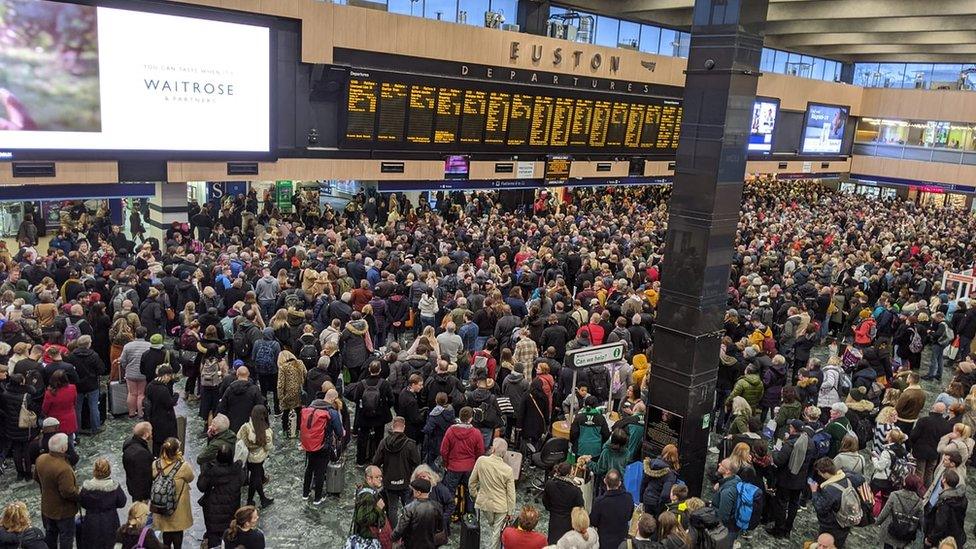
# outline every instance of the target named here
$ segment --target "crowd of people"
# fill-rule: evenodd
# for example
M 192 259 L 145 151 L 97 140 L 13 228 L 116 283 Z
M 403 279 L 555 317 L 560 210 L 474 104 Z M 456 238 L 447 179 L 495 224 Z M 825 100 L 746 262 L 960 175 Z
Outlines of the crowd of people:
M 791 536 L 797 512 L 812 505 L 819 526 L 806 545 L 823 549 L 844 547 L 851 530 L 876 523 L 885 547 L 962 547 L 966 541 L 966 466 L 972 460 L 976 422 L 976 302 L 955 299 L 955 289 L 941 287 L 942 273 L 968 269 L 976 256 L 971 238 L 976 219 L 959 212 L 842 194 L 812 182 L 759 180 L 746 186 L 733 256 L 715 399 L 717 465 L 708 473 L 711 498 L 690 494 L 676 445 L 656 447 L 644 442 L 644 423 L 667 222 L 667 187 L 572 191 L 558 199 L 545 193 L 527 207 L 509 208 L 492 193 L 439 193 L 412 204 L 402 195 L 360 194 L 341 211 L 296 199 L 289 214 L 252 192 L 190 209 L 188 224 L 174 223 L 161 240 L 95 220 L 64 228 L 45 251 L 27 226 L 16 253 L 0 252 L 0 460 L 18 481 L 38 484 L 42 532 L 22 502 L 9 502 L 0 519 L 0 547 L 184 547 L 195 504 L 203 508 L 205 547 L 264 548 L 259 512 L 281 498 L 264 465 L 278 444 L 301 448 L 306 458 L 301 497 L 311 506 L 330 505 L 328 496 L 344 494 L 345 469 L 358 465 L 362 482 L 345 492 L 356 499 L 346 548 L 442 547 L 455 532 L 463 548 L 728 548 L 747 541 L 759 527 L 778 539 Z M 130 421 L 132 436 L 123 446 L 124 476 L 96 457 L 90 480 L 77 483 L 78 445 L 92 455 L 106 421 Z M 621 360 L 577 370 L 567 367 L 567 353 L 606 342 L 623 345 Z M 180 399 L 204 422 L 206 431 L 186 433 L 186 419 L 175 412 Z M 534 504 L 519 494 L 537 467 Z M 920 380 L 938 381 L 944 392 L 930 399 Z M 187 444 L 202 448 L 194 464 L 182 457 Z M 188 487 L 195 483 L 203 496 L 192 503 Z

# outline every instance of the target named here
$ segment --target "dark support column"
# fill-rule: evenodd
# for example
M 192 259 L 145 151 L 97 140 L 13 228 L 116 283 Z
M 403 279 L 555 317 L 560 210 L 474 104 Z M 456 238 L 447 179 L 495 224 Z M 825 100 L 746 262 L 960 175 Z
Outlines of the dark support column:
M 547 0 L 519 0 L 518 7 L 517 21 L 509 21 L 510 14 L 505 14 L 507 23 L 516 22 L 520 25 L 520 31 L 526 33 L 544 36 L 547 34 L 547 29 L 546 24 L 548 20 L 550 11 L 550 2 Z
M 708 446 L 709 427 L 716 421 L 712 413 L 719 350 L 730 271 L 731 253 L 741 202 L 748 136 L 756 89 L 768 0 L 695 0 L 691 43 L 684 94 L 683 114 L 667 233 L 650 384 L 650 404 L 645 441 L 661 440 L 665 422 L 678 431 L 681 474 L 693 494 L 700 494 Z M 655 406 L 669 413 L 664 422 L 655 422 Z

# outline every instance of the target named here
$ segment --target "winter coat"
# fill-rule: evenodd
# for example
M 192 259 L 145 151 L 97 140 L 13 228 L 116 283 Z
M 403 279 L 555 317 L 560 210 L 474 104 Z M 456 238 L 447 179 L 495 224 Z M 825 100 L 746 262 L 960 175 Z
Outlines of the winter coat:
M 0 420 L 2 420 L 2 433 L 9 440 L 19 442 L 26 442 L 39 431 L 39 427 L 30 429 L 19 427 L 19 414 L 26 394 L 28 408 L 40 413 L 40 409 L 36 405 L 35 396 L 28 385 L 9 383 L 4 391 L 0 391 Z
M 677 475 L 666 462 L 658 458 L 645 458 L 643 463 L 644 467 L 644 478 L 642 492 L 642 501 L 645 512 L 652 513 L 655 517 L 664 510 L 665 506 L 670 500 L 670 489 L 677 479 Z
M 54 393 L 49 389 L 44 392 L 42 411 L 45 417 L 53 417 L 58 419 L 60 423 L 60 431 L 69 435 L 75 433 L 78 429 L 75 406 L 77 397 L 77 391 L 75 385 L 69 384 Z
M 446 431 L 440 447 L 440 453 L 447 471 L 462 472 L 467 472 L 472 470 L 478 457 L 485 454 L 484 440 L 480 431 L 469 424 L 460 423 L 452 426 Z
M 556 476 L 550 479 L 545 485 L 542 497 L 543 505 L 549 513 L 548 538 L 548 544 L 554 544 L 567 532 L 571 530 L 571 512 L 574 507 L 584 507 L 582 492 L 579 486 L 569 478 Z
M 350 321 L 340 335 L 338 347 L 341 356 L 342 364 L 352 372 L 357 373 L 363 369 L 372 357 L 371 351 L 367 347 L 365 338 L 368 330 L 367 323 L 363 320 Z
M 177 438 L 177 423 L 175 409 L 179 399 L 179 395 L 174 393 L 171 386 L 158 380 L 155 380 L 147 386 L 145 394 L 146 398 L 151 404 L 144 415 L 145 420 L 151 423 L 153 427 L 153 445 L 161 445 L 168 438 Z
M 393 533 L 393 541 L 403 540 L 403 546 L 412 549 L 435 549 L 434 538 L 435 532 L 443 528 L 443 510 L 440 504 L 431 500 L 416 500 L 410 503 L 402 510 L 402 514 Z
M 215 463 L 221 445 L 225 445 L 235 449 L 237 440 L 236 432 L 229 429 L 227 429 L 208 439 L 204 448 L 197 457 L 197 464 L 202 467 L 210 463 Z
M 128 439 L 123 445 L 123 454 L 122 458 L 126 479 L 126 488 L 133 501 L 149 501 L 153 475 L 152 471 L 153 455 L 148 443 L 141 438 L 134 436 Z
M 823 379 L 821 383 L 817 400 L 817 406 L 821 408 L 828 408 L 841 401 L 839 389 L 842 372 L 839 366 L 828 365 L 822 369 Z
M 551 376 L 546 375 L 542 377 L 538 376 L 532 380 L 529 391 L 523 401 L 522 410 L 516 412 L 518 419 L 518 425 L 522 430 L 523 437 L 527 440 L 541 440 L 549 429 L 551 412 L 550 403 L 550 398 L 545 391 L 545 377 L 551 384 Z
M 243 441 L 248 451 L 247 463 L 263 463 L 267 458 L 273 447 L 273 432 L 270 427 L 266 429 L 266 440 L 264 445 L 259 446 L 253 424 L 250 420 L 242 426 L 237 433 L 237 441 Z
M 808 436 L 808 444 L 803 463 L 794 475 L 790 470 L 789 465 L 793 450 L 801 434 L 797 434 L 788 437 L 778 450 L 773 451 L 773 462 L 776 467 L 776 486 L 794 490 L 802 489 L 807 484 L 807 475 L 816 455 L 816 448 Z
M 72 517 L 77 513 L 78 507 L 77 503 L 79 490 L 73 468 L 66 458 L 64 454 L 49 452 L 38 457 L 33 475 L 40 485 L 41 504 L 40 510 L 43 517 L 58 520 Z
M 737 530 L 735 527 L 735 515 L 737 498 L 738 492 L 737 487 L 741 480 L 737 475 L 733 475 L 719 480 L 719 488 L 714 494 L 711 502 L 712 506 L 717 510 L 719 520 L 732 531 Z
M 763 372 L 763 382 L 765 389 L 759 404 L 763 407 L 772 408 L 781 404 L 781 396 L 782 390 L 788 381 L 785 363 L 781 364 L 773 364 Z
M 381 377 L 370 375 L 361 381 L 347 386 L 345 397 L 357 404 L 357 412 L 356 423 L 358 427 L 378 426 L 385 425 L 394 419 L 390 410 L 396 399 L 391 387 L 387 381 Z M 374 417 L 366 417 L 361 408 L 366 387 L 378 386 L 379 398 L 378 409 Z
M 0 527 L 0 549 L 47 549 L 44 532 L 40 529 L 35 527 L 31 527 L 19 533 L 9 532 Z
M 555 545 L 556 549 L 600 549 L 600 538 L 596 529 L 590 526 L 587 531 L 587 537 L 585 540 L 582 534 L 574 530 L 567 531 L 558 541 Z
M 731 392 L 726 401 L 730 403 L 735 396 L 742 396 L 749 404 L 753 410 L 758 410 L 764 391 L 763 382 L 758 374 L 747 374 L 737 380 Z
M 895 404 L 896 410 L 899 420 L 904 421 L 912 422 L 919 418 L 921 412 L 925 406 L 926 399 L 926 395 L 923 389 L 917 385 L 910 385 L 901 394 Z
M 435 454 L 439 453 L 440 447 L 447 430 L 455 423 L 455 414 L 452 406 L 449 403 L 446 407 L 436 406 L 429 413 L 423 429 L 425 447 L 433 449 Z
M 120 526 L 119 514 L 117 510 L 126 506 L 127 498 L 119 483 L 111 479 L 89 479 L 84 482 L 80 491 L 79 502 L 84 512 L 80 526 L 79 547 L 98 549 L 112 549 L 115 544 L 115 534 Z
M 591 525 L 600 533 L 600 549 L 617 549 L 621 542 L 627 539 L 631 516 L 633 511 L 633 498 L 628 492 L 622 489 L 609 490 L 594 500 L 593 506 L 590 516 Z
M 164 532 L 182 532 L 192 527 L 193 521 L 191 509 L 190 494 L 191 490 L 190 483 L 194 480 L 195 476 L 189 464 L 185 461 L 175 462 L 164 464 L 160 459 L 153 463 L 154 478 L 161 474 L 168 474 L 179 463 L 180 467 L 174 476 L 177 499 L 177 505 L 175 510 L 169 517 L 153 512 L 153 529 Z
M 399 394 L 396 409 L 398 414 L 404 418 L 406 422 L 406 435 L 415 441 L 421 441 L 423 428 L 425 424 L 425 418 L 421 411 L 419 403 L 419 394 L 412 392 L 409 388 L 405 388 Z
M 907 542 L 897 539 L 889 533 L 890 521 L 895 512 L 903 513 L 917 517 L 920 525 L 924 512 L 924 505 L 920 497 L 911 490 L 898 490 L 891 493 L 880 513 L 875 519 L 880 531 L 879 544 L 889 545 L 897 549 L 902 549 L 912 546 L 913 542 Z M 921 533 L 921 526 L 917 533 Z
M 258 385 L 249 380 L 245 381 L 239 379 L 232 382 L 225 391 L 218 404 L 218 412 L 227 415 L 230 421 L 230 430 L 236 433 L 249 418 L 252 408 L 259 404 L 264 404 L 265 399 Z
M 197 486 L 202 494 L 197 503 L 202 507 L 206 533 L 210 535 L 220 535 L 226 530 L 236 511 L 241 506 L 241 494 L 242 482 L 241 467 L 238 463 L 228 464 L 215 463 L 203 468 L 197 482 Z
M 821 482 L 818 490 L 813 495 L 813 501 L 821 531 L 839 531 L 843 530 L 838 523 L 835 515 L 840 506 L 842 489 L 852 484 L 855 488 L 863 484 L 863 477 L 854 473 L 847 473 L 840 471 L 835 475 Z
M 416 466 L 420 464 L 421 460 L 419 451 L 415 442 L 401 432 L 392 432 L 380 442 L 373 458 L 373 464 L 381 469 L 383 473 L 384 488 L 389 491 L 406 491 L 409 487 L 410 476 Z
M 79 378 L 77 385 L 77 389 L 80 394 L 85 394 L 99 389 L 99 375 L 107 373 L 105 366 L 101 358 L 96 352 L 89 348 L 77 348 L 64 359 L 74 366 Z
M 927 416 L 918 420 L 909 435 L 908 440 L 913 454 L 917 460 L 935 461 L 939 459 L 938 446 L 941 438 L 952 431 L 952 425 L 940 414 L 932 412 Z
M 965 485 L 961 484 L 953 488 L 945 489 L 939 496 L 934 507 L 926 513 L 925 522 L 925 538 L 936 544 L 946 537 L 954 537 L 958 547 L 965 547 L 967 537 L 965 527 L 965 520 L 968 504 Z
M 149 335 L 164 333 L 165 329 L 166 318 L 161 305 L 156 299 L 148 299 L 139 306 L 139 318 L 142 326 L 146 328 Z
M 937 448 L 940 455 L 944 455 L 951 451 L 957 452 L 962 457 L 962 463 L 968 463 L 976 443 L 971 437 L 963 438 L 950 439 L 951 433 L 947 433 L 940 438 Z
M 507 375 L 502 384 L 502 395 L 509 398 L 513 407 L 516 412 L 516 418 L 519 418 L 524 404 L 525 399 L 529 391 L 530 384 L 523 373 L 514 372 Z
M 302 402 L 302 389 L 307 374 L 306 365 L 300 360 L 294 359 L 282 361 L 279 356 L 278 367 L 278 376 L 277 385 L 278 397 L 282 411 L 301 407 Z
M 514 514 L 516 499 L 516 494 L 514 474 L 512 468 L 500 456 L 494 455 L 478 457 L 469 480 L 470 495 L 474 500 L 476 509 L 497 513 Z

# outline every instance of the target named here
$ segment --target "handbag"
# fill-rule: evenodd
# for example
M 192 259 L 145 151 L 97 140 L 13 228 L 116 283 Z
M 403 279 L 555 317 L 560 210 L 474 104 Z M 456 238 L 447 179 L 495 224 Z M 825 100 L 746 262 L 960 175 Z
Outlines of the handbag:
M 408 317 L 405 322 L 405 328 L 413 328 L 415 323 L 415 314 L 413 309 L 408 309 Z
M 174 321 L 176 316 L 175 311 L 171 308 L 166 308 L 165 311 L 167 320 L 170 322 Z
M 28 409 L 27 405 L 28 401 L 28 396 L 26 393 L 23 397 L 22 403 L 18 417 L 18 427 L 24 429 L 32 429 L 37 427 L 37 414 L 34 412 Z

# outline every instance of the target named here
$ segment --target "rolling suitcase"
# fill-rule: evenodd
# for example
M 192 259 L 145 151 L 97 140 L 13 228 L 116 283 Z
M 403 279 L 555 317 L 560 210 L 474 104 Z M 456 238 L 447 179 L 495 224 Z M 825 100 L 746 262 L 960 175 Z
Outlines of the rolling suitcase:
M 511 467 L 513 471 L 513 477 L 516 482 L 520 481 L 520 476 L 522 468 L 523 459 L 523 455 L 519 452 L 508 450 L 502 460 Z
M 328 463 L 326 472 L 325 487 L 325 493 L 333 495 L 339 495 L 343 491 L 345 479 L 344 474 L 344 463 L 342 460 Z
M 110 414 L 117 417 L 128 414 L 127 400 L 128 392 L 126 383 L 123 379 L 122 381 L 111 381 L 109 385 L 108 406 L 108 410 Z
M 459 549 L 479 549 L 480 545 L 480 522 L 478 513 L 476 511 L 472 513 L 465 513 L 462 517 L 461 521 Z
M 177 435 L 180 442 L 180 447 L 184 449 L 186 448 L 186 438 L 187 418 L 184 416 L 177 416 Z

